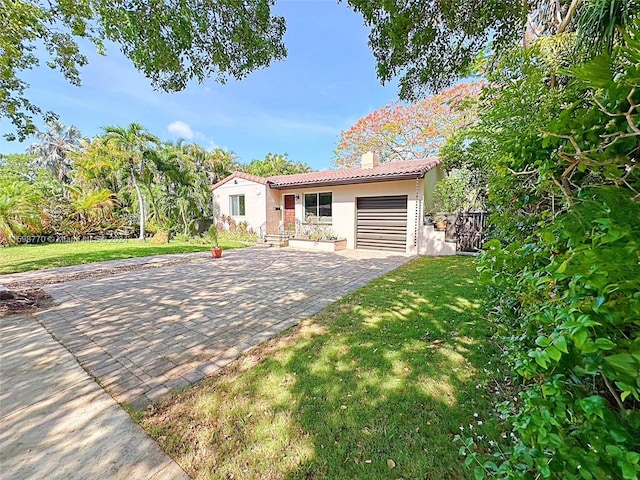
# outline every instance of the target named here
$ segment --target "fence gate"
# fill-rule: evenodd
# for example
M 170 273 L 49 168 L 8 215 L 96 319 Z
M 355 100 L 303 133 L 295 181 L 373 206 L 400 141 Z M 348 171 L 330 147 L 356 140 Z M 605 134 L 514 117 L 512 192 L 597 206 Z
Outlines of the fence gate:
M 480 250 L 486 240 L 486 225 L 488 212 L 459 212 L 455 224 L 455 229 L 456 251 L 475 252 Z

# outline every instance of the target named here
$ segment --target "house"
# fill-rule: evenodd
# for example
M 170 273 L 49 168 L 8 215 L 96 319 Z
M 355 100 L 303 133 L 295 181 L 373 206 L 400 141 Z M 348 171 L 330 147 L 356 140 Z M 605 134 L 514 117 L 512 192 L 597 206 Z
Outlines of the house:
M 266 235 L 292 234 L 311 223 L 331 230 L 337 237 L 346 239 L 346 249 L 360 249 L 390 250 L 410 254 L 439 255 L 455 253 L 455 243 L 445 242 L 443 232 L 435 231 L 432 225 L 423 225 L 424 213 L 431 211 L 434 186 L 444 175 L 438 158 L 430 158 L 399 162 L 380 163 L 377 154 L 369 152 L 363 155 L 360 167 L 329 170 L 299 174 L 275 176 L 264 178 L 240 172 L 235 172 L 212 187 L 217 215 L 229 215 L 238 223 L 244 221 L 262 237 Z

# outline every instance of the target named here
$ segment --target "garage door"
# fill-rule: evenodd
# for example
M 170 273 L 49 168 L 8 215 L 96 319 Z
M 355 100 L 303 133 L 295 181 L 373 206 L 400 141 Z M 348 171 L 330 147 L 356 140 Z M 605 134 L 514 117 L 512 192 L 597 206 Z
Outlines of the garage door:
M 356 248 L 366 249 L 389 250 L 406 252 L 407 220 L 407 196 L 381 196 L 379 197 L 359 197 L 357 201 Z

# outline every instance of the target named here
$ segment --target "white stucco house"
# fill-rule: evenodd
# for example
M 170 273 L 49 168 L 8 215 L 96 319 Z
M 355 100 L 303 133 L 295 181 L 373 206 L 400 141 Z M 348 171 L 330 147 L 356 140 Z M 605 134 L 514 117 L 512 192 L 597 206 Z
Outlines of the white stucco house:
M 229 215 L 238 223 L 244 221 L 262 236 L 294 232 L 310 222 L 330 228 L 337 237 L 346 239 L 346 249 L 390 250 L 408 254 L 439 255 L 455 253 L 455 243 L 444 242 L 444 232 L 435 231 L 432 225 L 423 225 L 424 213 L 431 210 L 434 185 L 445 176 L 438 159 L 434 158 L 397 162 L 380 163 L 377 155 L 370 152 L 362 156 L 360 167 L 326 170 L 301 174 L 260 177 L 237 171 L 212 187 L 214 202 L 218 215 Z

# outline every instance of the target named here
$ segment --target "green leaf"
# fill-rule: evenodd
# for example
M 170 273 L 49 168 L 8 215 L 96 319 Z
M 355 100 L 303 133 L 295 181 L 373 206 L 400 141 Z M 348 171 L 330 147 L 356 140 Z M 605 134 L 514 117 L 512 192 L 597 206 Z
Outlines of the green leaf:
M 597 352 L 599 350 L 595 343 L 591 341 L 587 341 L 582 345 L 581 349 L 582 353 L 588 354 Z
M 563 334 L 562 336 L 558 336 L 553 342 L 553 345 L 559 350 L 564 353 L 568 353 L 566 338 Z
M 556 347 L 552 346 L 546 347 L 546 351 L 549 357 L 556 361 L 559 361 L 562 355 L 560 351 Z
M 495 471 L 494 472 L 498 470 L 498 468 L 497 464 L 492 461 L 486 461 L 484 464 L 484 468 L 491 471 Z
M 535 349 L 537 350 L 530 351 L 527 356 L 534 358 L 535 362 L 543 368 L 546 369 L 548 364 L 548 358 L 547 354 L 539 349 Z
M 550 343 L 549 339 L 548 338 L 543 336 L 539 336 L 536 340 L 535 344 L 541 347 L 547 347 Z
M 640 366 L 638 361 L 630 354 L 616 354 L 604 358 L 604 362 L 613 368 L 613 369 L 635 378 L 636 376 L 640 374 L 639 368 Z
M 626 442 L 629 438 L 628 434 L 624 430 L 612 429 L 609 432 L 611 436 L 616 442 L 621 443 Z
M 622 461 L 621 463 L 620 461 L 623 477 L 626 480 L 637 480 L 638 478 L 638 471 L 634 465 L 625 461 Z
M 607 453 L 615 457 L 619 457 L 623 454 L 622 448 L 616 445 L 606 445 L 605 449 Z
M 595 344 L 600 350 L 604 350 L 606 351 L 614 349 L 617 345 L 613 342 L 607 338 L 599 338 L 595 340 Z
M 501 249 L 502 245 L 500 241 L 496 239 L 492 239 L 494 240 L 490 240 L 484 244 L 484 248 L 487 250 L 492 250 Z
M 625 458 L 629 463 L 636 464 L 640 463 L 640 453 L 635 452 L 631 451 L 629 451 L 625 453 Z
M 575 345 L 579 348 L 581 348 L 585 343 L 587 339 L 588 335 L 588 331 L 584 328 L 578 328 L 572 337 Z
M 479 466 L 474 469 L 474 476 L 475 480 L 483 480 L 485 477 L 485 472 L 483 468 Z
M 541 233 L 541 239 L 547 243 L 554 243 L 556 239 L 555 235 L 550 231 L 546 230 Z
M 592 480 L 593 478 L 593 477 L 590 472 L 586 469 L 585 468 L 581 468 L 579 471 L 582 478 L 586 479 L 587 480 Z

